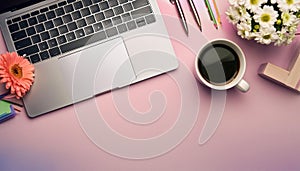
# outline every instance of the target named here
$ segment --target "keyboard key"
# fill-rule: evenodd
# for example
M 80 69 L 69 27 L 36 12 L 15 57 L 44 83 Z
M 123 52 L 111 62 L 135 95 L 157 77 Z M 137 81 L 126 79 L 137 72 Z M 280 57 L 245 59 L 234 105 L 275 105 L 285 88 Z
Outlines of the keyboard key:
M 125 22 L 132 20 L 131 19 L 131 17 L 129 13 L 125 13 L 127 14 L 124 14 L 121 16 L 124 23 Z
M 62 44 L 67 42 L 66 37 L 65 36 L 61 36 L 57 38 L 57 40 L 58 44 Z
M 66 13 L 69 13 L 74 11 L 74 9 L 72 5 L 72 4 L 68 5 L 64 7 Z
M 55 10 L 57 16 L 61 16 L 65 14 L 65 13 L 63 8 L 59 8 Z
M 104 31 L 97 33 L 93 35 L 91 35 L 81 39 L 68 43 L 61 46 L 60 47 L 62 53 L 68 52 L 79 48 L 89 44 L 93 43 L 106 39 L 106 35 Z
M 92 1 L 90 0 L 82 0 L 85 7 L 88 6 L 90 6 L 92 3 Z
M 23 22 L 22 20 L 19 24 L 21 29 L 23 29 L 27 27 L 28 27 L 28 23 L 25 19 Z
M 21 40 L 17 42 L 15 42 L 15 46 L 17 50 L 21 49 L 22 48 L 32 45 L 32 43 L 30 39 L 31 38 L 28 38 Z
M 52 39 L 48 41 L 48 44 L 50 48 L 56 47 L 58 45 L 56 39 Z
M 119 15 L 123 13 L 124 13 L 124 11 L 122 7 L 120 6 L 116 7 L 113 9 L 113 10 L 115 14 L 115 15 Z
M 58 7 L 57 4 L 55 4 L 48 7 L 50 8 L 48 9 L 52 10 L 57 8 Z
M 77 39 L 76 38 L 74 33 L 72 31 L 70 34 L 69 32 L 66 36 L 67 40 L 70 41 Z
M 94 16 L 90 16 L 86 18 L 86 21 L 88 25 L 93 24 L 96 22 Z
M 133 7 L 131 3 L 127 3 L 129 4 L 124 4 L 123 7 L 125 12 L 127 12 L 133 10 Z
M 75 0 L 67 0 L 68 4 L 69 3 L 75 2 Z
M 44 8 L 39 11 L 42 13 L 49 11 L 48 10 L 48 8 Z
M 43 22 L 47 20 L 47 19 L 45 14 L 41 14 L 37 16 L 37 18 L 39 22 Z
M 135 9 L 145 6 L 149 4 L 148 0 L 136 0 L 132 2 L 134 9 Z
M 101 2 L 99 5 L 101 10 L 105 10 L 109 8 L 109 5 L 107 1 L 103 1 L 105 2 Z
M 57 27 L 63 24 L 63 22 L 62 18 L 57 18 L 53 20 L 54 25 Z
M 7 20 L 7 24 L 10 25 L 12 24 L 12 20 Z
M 155 22 L 156 20 L 154 15 L 150 15 L 145 17 L 146 19 L 147 24 L 150 24 Z
M 97 23 L 93 25 L 94 31 L 97 32 L 101 30 L 103 30 L 103 25 L 101 23 Z
M 32 36 L 31 39 L 34 44 L 41 42 L 41 39 L 39 35 L 34 35 L 36 36 Z
M 37 24 L 38 21 L 37 21 L 36 17 L 31 17 L 33 18 L 29 18 L 28 21 L 29 25 L 31 26 Z
M 114 7 L 118 5 L 118 1 L 116 0 L 108 0 L 109 5 L 110 7 Z
M 152 13 L 152 9 L 148 6 L 147 7 L 141 8 L 132 12 L 131 12 L 133 19 L 134 19 L 147 15 Z
M 58 29 L 61 35 L 62 34 L 69 32 L 68 31 L 67 26 L 63 25 L 64 26 L 60 26 Z
M 72 13 L 73 20 L 76 20 L 82 17 L 79 11 L 76 11 Z
M 104 21 L 103 20 L 103 24 L 104 28 L 109 28 L 113 26 L 111 19 L 109 19 Z
M 70 14 L 63 16 L 63 20 L 64 24 L 68 23 L 72 21 L 72 18 Z
M 83 17 L 87 16 L 91 14 L 89 8 L 85 8 L 81 10 L 80 9 L 82 16 Z
M 100 10 L 99 6 L 97 4 L 90 7 L 91 14 L 92 12 L 93 14 L 99 12 Z
M 47 43 L 45 42 L 43 42 L 38 45 L 40 50 L 40 51 L 47 50 L 49 47 Z
M 46 29 L 48 30 L 54 28 L 54 25 L 52 21 L 46 21 L 48 22 L 44 22 L 46 23 L 44 24 Z
M 11 35 L 13 40 L 15 40 L 13 41 L 19 40 L 23 38 L 27 37 L 25 30 L 21 30 L 21 31 L 16 32 Z
M 34 28 L 35 27 L 31 27 L 31 28 L 26 29 L 27 35 L 30 36 L 36 34 L 36 32 Z
M 98 3 L 102 1 L 100 0 L 91 0 L 94 2 L 92 3 Z
M 55 37 L 59 35 L 58 29 L 56 28 L 53 29 L 49 31 L 49 32 L 51 36 L 51 38 Z
M 71 22 L 73 23 L 69 23 L 67 26 L 70 31 L 76 30 L 78 28 L 75 22 Z
M 137 26 L 135 22 L 136 21 L 131 21 L 127 23 L 127 26 L 129 30 L 133 30 L 133 29 L 137 28 Z
M 75 34 L 77 38 L 81 38 L 81 37 L 85 36 L 83 29 L 79 29 L 81 30 L 77 30 L 76 29 Z
M 40 33 L 42 34 L 40 35 L 42 40 L 46 40 L 50 39 L 50 36 L 48 32 L 43 32 L 44 33 Z
M 30 15 L 28 14 L 26 14 L 20 17 L 23 19 L 26 19 L 30 17 Z
M 55 47 L 57 48 L 50 49 L 49 52 L 50 56 L 53 57 L 61 54 L 60 50 L 58 49 L 60 48 Z
M 106 18 L 110 18 L 114 16 L 114 13 L 112 9 L 108 9 L 110 10 L 106 10 L 104 13 L 104 14 Z
M 78 28 L 85 27 L 87 25 L 85 20 L 83 19 L 79 20 L 78 19 L 77 24 Z
M 9 29 L 11 33 L 19 30 L 19 25 L 17 24 L 12 24 L 14 25 L 10 25 L 9 28 Z
M 21 17 L 15 17 L 17 18 L 13 18 L 12 21 L 14 23 L 21 21 Z
M 31 63 L 35 64 L 33 63 L 36 63 L 40 61 L 40 58 L 38 54 L 37 54 L 30 56 L 31 62 Z
M 44 60 L 49 59 L 50 56 L 49 55 L 47 51 L 42 52 L 40 54 L 41 60 Z
M 106 31 L 107 36 L 110 37 L 117 35 L 118 33 L 117 29 L 114 27 L 112 28 L 111 28 L 107 30 Z
M 122 4 L 128 2 L 128 0 L 119 0 L 119 3 Z
M 66 1 L 65 1 L 58 3 L 59 8 L 60 7 L 63 6 L 67 4 Z
M 39 14 L 39 11 L 35 11 L 31 13 L 31 16 L 35 16 Z
M 38 34 L 39 33 L 45 31 L 45 28 L 43 24 L 39 24 L 35 26 L 35 28 Z
M 140 18 L 136 20 L 136 23 L 138 27 L 141 27 L 147 24 L 145 19 L 144 18 Z
M 118 17 L 114 17 L 112 20 L 114 25 L 117 25 L 122 23 L 122 20 L 120 16 L 116 16 Z
M 76 11 L 77 10 L 83 8 L 83 5 L 81 1 L 79 1 L 73 4 Z
M 89 27 L 85 27 L 84 30 L 86 35 L 88 35 L 94 33 L 93 27 L 91 26 L 87 26 Z
M 38 52 L 39 50 L 37 45 L 33 45 L 33 46 L 28 47 L 24 49 L 17 51 L 19 55 L 23 55 L 22 56 L 26 54 L 27 56 L 31 56 L 30 55 Z
M 102 12 L 97 14 L 96 13 L 95 17 L 97 21 L 101 21 L 105 19 L 104 14 Z
M 49 20 L 55 18 L 56 16 L 54 12 L 55 11 L 50 11 L 46 13 L 46 15 Z
M 120 24 L 122 25 L 118 25 L 117 28 L 119 32 L 119 33 L 123 33 L 127 31 L 128 31 L 126 24 Z

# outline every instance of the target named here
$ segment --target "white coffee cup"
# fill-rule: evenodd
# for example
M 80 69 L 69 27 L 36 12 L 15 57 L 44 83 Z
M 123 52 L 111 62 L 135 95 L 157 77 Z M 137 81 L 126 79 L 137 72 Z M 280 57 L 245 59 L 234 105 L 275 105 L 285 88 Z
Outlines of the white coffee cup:
M 205 44 L 201 49 L 195 61 L 196 76 L 199 81 L 205 85 L 213 89 L 218 90 L 226 90 L 230 89 L 234 87 L 238 88 L 241 92 L 247 92 L 250 87 L 248 83 L 243 79 L 246 69 L 246 63 L 245 56 L 243 52 L 239 46 L 235 43 L 229 40 L 225 39 L 215 39 Z

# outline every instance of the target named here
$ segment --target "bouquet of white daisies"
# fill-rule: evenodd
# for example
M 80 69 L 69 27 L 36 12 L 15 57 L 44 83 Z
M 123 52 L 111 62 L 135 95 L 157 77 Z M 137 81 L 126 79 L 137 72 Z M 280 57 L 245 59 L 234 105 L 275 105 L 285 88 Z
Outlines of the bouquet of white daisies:
M 228 20 L 237 26 L 238 33 L 241 37 L 250 40 L 254 39 L 259 43 L 264 44 L 268 44 L 273 43 L 276 45 L 285 45 L 290 44 L 295 37 L 298 25 L 300 22 L 300 0 L 229 0 L 230 6 L 226 13 Z

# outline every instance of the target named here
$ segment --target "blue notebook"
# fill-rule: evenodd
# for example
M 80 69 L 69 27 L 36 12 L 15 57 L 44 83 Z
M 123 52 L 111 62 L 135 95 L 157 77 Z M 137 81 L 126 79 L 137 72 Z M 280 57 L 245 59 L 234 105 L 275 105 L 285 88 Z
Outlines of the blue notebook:
M 15 110 L 14 110 L 12 105 L 11 104 L 0 100 L 0 123 L 1 123 L 10 119 L 14 117 L 16 114 Z

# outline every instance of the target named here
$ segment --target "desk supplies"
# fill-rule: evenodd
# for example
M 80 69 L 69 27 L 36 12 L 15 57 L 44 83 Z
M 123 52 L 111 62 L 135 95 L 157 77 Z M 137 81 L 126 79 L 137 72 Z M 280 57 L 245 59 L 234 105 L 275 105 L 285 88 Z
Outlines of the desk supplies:
M 220 26 L 222 25 L 221 16 L 218 8 L 215 0 L 211 0 L 213 1 L 214 8 L 217 16 L 217 21 Z
M 12 118 L 16 115 L 16 113 L 12 105 L 6 102 L 0 100 L 0 123 L 2 123 Z
M 188 28 L 185 16 L 180 2 L 178 1 L 180 0 L 170 0 L 171 3 L 176 6 L 176 8 L 180 18 L 181 18 L 181 22 L 187 35 L 188 35 Z
M 218 29 L 218 24 L 213 12 L 213 11 L 210 4 L 209 0 L 204 0 L 205 2 L 206 8 L 207 6 L 208 13 L 210 17 L 210 18 L 213 22 L 216 29 Z
M 264 64 L 261 67 L 259 71 L 259 75 L 265 78 L 275 82 L 286 87 L 296 91 L 300 94 L 300 53 L 299 53 L 297 58 L 292 60 L 294 60 L 294 61 L 291 66 L 290 68 L 292 68 L 290 70 L 286 70 L 280 67 L 270 63 Z
M 202 32 L 201 20 L 196 8 L 193 0 L 189 0 L 189 3 L 193 13 L 195 19 L 199 27 L 201 32 Z

